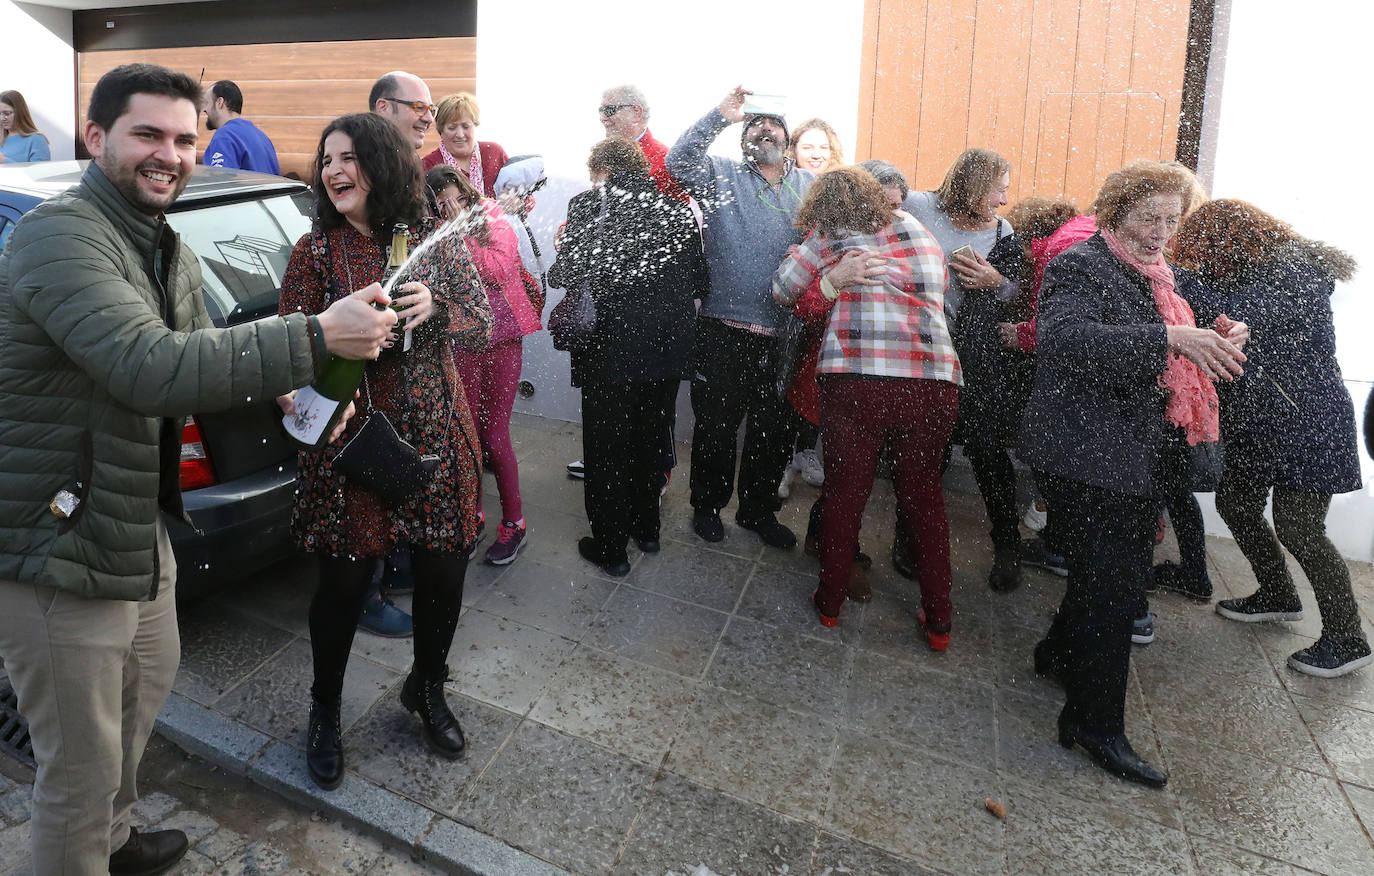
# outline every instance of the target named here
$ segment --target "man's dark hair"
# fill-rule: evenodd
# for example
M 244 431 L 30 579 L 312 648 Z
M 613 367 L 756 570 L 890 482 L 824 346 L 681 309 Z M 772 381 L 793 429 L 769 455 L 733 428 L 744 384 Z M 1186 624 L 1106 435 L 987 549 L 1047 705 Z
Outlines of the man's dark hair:
M 200 86 L 189 76 L 161 66 L 143 63 L 135 63 L 116 67 L 102 76 L 92 92 L 88 107 L 87 119 L 107 130 L 111 129 L 118 118 L 127 112 L 131 96 L 135 94 L 149 94 L 189 100 L 199 112 L 202 97 Z
M 212 85 L 210 89 L 215 98 L 224 98 L 227 109 L 237 114 L 242 113 L 243 101 L 242 93 L 238 86 L 232 80 L 219 80 Z
M 389 73 L 376 80 L 369 94 L 368 112 L 375 111 L 377 101 L 382 98 L 395 96 L 399 82 L 395 75 Z
M 317 213 L 322 226 L 327 229 L 341 226 L 347 219 L 337 211 L 329 197 L 322 177 L 326 138 L 334 132 L 342 132 L 351 138 L 356 163 L 370 186 L 366 199 L 368 221 L 374 237 L 384 240 L 396 222 L 416 226 L 423 215 L 425 203 L 420 163 L 413 145 L 405 140 L 392 123 L 373 113 L 356 113 L 337 118 L 326 127 L 321 135 L 315 160 L 313 190 L 317 199 Z

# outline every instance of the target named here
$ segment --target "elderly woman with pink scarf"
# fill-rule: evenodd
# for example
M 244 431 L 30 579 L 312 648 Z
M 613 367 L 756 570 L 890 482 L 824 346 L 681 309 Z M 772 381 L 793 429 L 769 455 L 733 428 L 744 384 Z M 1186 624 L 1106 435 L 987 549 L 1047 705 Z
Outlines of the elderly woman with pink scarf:
M 1065 596 L 1046 637 L 1035 647 L 1035 671 L 1062 681 L 1067 697 L 1057 725 L 1061 745 L 1080 748 L 1108 772 L 1153 787 L 1163 787 L 1168 776 L 1135 753 L 1124 733 L 1124 714 L 1133 619 L 1151 568 L 1156 512 L 1156 483 L 1162 455 L 1174 446 L 1216 441 L 1219 434 L 1217 393 L 1211 382 L 1240 375 L 1248 329 L 1242 324 L 1219 321 L 1227 334 L 1196 326 L 1192 310 L 1176 289 L 1186 276 L 1165 262 L 1165 248 L 1188 205 L 1190 180 L 1173 166 L 1141 160 L 1108 176 L 1094 206 L 1100 231 L 1055 259 L 1045 272 L 1039 303 L 1035 384 L 1026 411 L 1019 456 L 1030 465 L 1047 500 L 1064 517 L 1069 573 Z

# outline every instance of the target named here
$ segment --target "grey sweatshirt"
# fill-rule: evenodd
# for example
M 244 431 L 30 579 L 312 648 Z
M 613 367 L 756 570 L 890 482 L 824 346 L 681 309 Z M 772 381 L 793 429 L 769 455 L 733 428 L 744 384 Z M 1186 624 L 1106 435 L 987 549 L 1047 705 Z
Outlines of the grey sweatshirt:
M 770 186 L 752 160 L 736 161 L 706 154 L 709 146 L 730 123 L 714 108 L 681 136 L 666 156 L 667 170 L 699 203 L 704 213 L 703 244 L 712 289 L 701 310 L 703 316 L 777 328 L 786 312 L 772 298 L 772 277 L 791 246 L 801 242 L 802 234 L 793 225 L 802 200 L 814 177 L 810 172 L 796 168 L 789 159 L 780 187 Z

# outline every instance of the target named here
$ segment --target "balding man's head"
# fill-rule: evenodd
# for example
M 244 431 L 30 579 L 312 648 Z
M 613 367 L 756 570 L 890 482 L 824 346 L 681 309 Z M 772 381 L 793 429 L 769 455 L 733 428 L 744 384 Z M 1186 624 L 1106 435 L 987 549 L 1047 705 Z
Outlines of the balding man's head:
M 413 142 L 417 150 L 423 146 L 425 137 L 434 120 L 434 109 L 429 88 L 423 80 L 413 74 L 402 71 L 393 71 L 382 76 L 374 84 L 369 96 L 369 109 L 391 121 L 409 142 Z

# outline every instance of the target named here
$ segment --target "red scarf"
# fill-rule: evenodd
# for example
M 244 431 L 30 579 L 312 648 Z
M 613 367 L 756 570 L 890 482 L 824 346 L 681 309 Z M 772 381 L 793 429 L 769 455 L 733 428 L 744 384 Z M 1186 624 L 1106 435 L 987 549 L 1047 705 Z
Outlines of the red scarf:
M 1158 377 L 1158 383 L 1167 392 L 1166 421 L 1183 429 L 1189 445 L 1219 441 L 1218 397 L 1214 386 L 1195 363 L 1176 353 L 1168 352 L 1165 371 Z M 1104 227 L 1100 231 L 1110 250 L 1123 264 L 1148 279 L 1156 308 L 1166 325 L 1196 326 L 1195 317 L 1189 304 L 1175 290 L 1175 276 L 1162 255 L 1153 264 L 1140 261 L 1130 254 L 1117 235 Z

